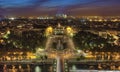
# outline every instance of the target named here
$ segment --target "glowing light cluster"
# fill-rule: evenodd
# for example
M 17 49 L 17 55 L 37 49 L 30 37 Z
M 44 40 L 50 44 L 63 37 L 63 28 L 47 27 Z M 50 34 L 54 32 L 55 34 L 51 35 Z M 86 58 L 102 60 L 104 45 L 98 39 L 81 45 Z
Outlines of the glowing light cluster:
M 46 31 L 45 35 L 48 36 L 52 34 L 53 33 L 53 29 L 50 25 L 46 30 Z
M 68 26 L 66 29 L 67 36 L 68 35 L 72 37 L 73 35 L 73 29 L 72 28 Z

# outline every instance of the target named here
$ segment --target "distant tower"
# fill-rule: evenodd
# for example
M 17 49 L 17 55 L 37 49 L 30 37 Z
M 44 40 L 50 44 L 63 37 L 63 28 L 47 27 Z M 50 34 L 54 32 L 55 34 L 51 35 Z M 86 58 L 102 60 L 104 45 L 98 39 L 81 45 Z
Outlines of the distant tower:
M 56 13 L 56 17 L 65 18 L 67 18 L 66 10 L 64 6 L 60 7 L 59 7 Z

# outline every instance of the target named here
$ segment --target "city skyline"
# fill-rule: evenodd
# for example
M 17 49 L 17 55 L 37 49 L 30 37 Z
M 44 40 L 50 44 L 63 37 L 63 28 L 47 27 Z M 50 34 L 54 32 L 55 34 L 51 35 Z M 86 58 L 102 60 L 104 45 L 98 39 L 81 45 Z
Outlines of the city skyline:
M 120 11 L 119 5 L 120 1 L 118 0 L 11 0 L 13 1 L 5 0 L 0 0 L 0 15 L 9 16 L 38 16 L 40 15 L 45 16 L 59 14 L 63 13 L 75 16 L 85 16 L 83 15 L 88 16 L 94 15 L 103 16 L 111 16 L 115 15 L 116 16 L 120 15 L 119 13 Z

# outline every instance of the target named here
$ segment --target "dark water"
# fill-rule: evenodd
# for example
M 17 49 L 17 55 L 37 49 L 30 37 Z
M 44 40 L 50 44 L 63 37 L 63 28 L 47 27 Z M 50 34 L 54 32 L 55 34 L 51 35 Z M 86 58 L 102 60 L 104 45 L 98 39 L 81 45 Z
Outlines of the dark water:
M 118 70 L 116 71 L 120 72 L 120 68 L 119 70 L 120 65 L 118 64 L 111 65 L 106 63 L 100 63 L 102 64 L 98 63 L 100 64 L 94 63 L 92 64 L 88 63 L 90 64 L 86 64 L 80 63 L 82 64 L 78 63 L 80 64 L 69 64 L 69 69 L 72 70 L 72 69 L 75 70 L 73 69 L 83 70 Z M 113 72 L 115 71 L 111 71 Z
M 52 65 L 46 65 L 48 64 L 43 65 L 35 64 L 13 64 L 11 65 L 4 64 L 0 65 L 0 72 L 53 72 L 52 67 Z

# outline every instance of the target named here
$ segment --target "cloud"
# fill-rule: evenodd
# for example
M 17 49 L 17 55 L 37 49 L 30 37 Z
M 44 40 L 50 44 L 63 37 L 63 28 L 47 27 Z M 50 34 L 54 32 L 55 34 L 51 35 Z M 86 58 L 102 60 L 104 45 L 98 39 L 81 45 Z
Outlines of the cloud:
M 36 0 L 0 0 L 0 6 L 4 8 L 15 7 L 23 7 L 27 6 L 34 5 L 35 1 Z
M 97 0 L 49 0 L 45 2 L 40 6 L 49 7 L 58 7 L 56 6 L 60 7 L 69 6 L 71 5 L 82 4 L 92 2 Z
M 11 14 L 10 13 L 19 15 L 20 14 L 24 14 L 24 15 L 28 13 L 29 11 L 29 14 L 35 14 L 35 13 L 39 14 L 43 13 L 41 14 L 47 13 L 45 14 L 49 13 L 48 14 L 51 12 L 52 13 L 61 13 L 63 12 L 68 13 L 66 12 L 78 14 L 82 12 L 83 13 L 88 14 L 92 13 L 97 14 L 96 12 L 98 12 L 98 11 L 102 13 L 105 12 L 109 12 L 105 10 L 110 9 L 109 11 L 113 11 L 112 10 L 120 12 L 119 10 L 120 8 L 119 9 L 120 5 L 120 0 L 0 0 L 0 13 L 3 14 L 3 13 L 6 14 L 4 13 L 9 14 L 7 13 Z M 110 12 L 111 14 L 115 12 Z M 117 9 L 114 7 L 118 7 Z

